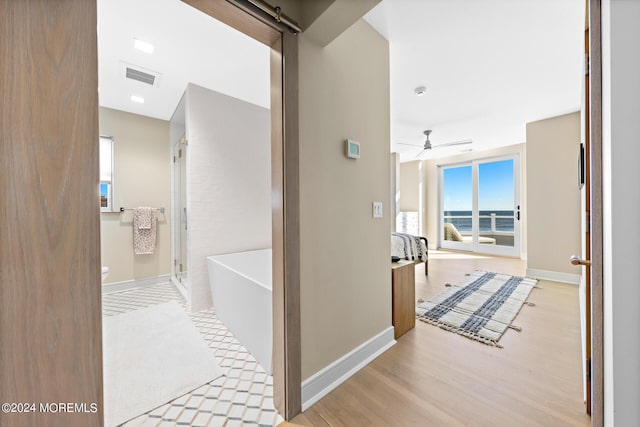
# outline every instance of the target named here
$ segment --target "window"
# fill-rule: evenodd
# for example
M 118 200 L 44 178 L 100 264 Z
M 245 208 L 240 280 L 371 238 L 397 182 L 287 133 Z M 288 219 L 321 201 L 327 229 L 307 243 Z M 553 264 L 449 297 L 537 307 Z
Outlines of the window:
M 420 236 L 419 227 L 420 217 L 419 212 L 407 211 L 405 212 L 400 212 L 397 217 L 396 224 L 396 230 L 399 232 L 416 236 Z
M 99 189 L 100 199 L 100 210 L 103 212 L 113 212 L 113 177 L 114 149 L 113 138 L 106 136 L 100 136 L 99 146 L 100 154 L 100 185 Z

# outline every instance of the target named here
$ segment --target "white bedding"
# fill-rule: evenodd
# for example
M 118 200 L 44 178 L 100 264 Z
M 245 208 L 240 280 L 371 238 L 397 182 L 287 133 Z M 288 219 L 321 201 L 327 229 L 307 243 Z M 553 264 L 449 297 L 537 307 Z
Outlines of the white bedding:
M 402 259 L 411 260 L 420 260 L 426 262 L 428 258 L 428 250 L 425 241 L 426 239 L 411 235 L 402 233 L 391 233 L 391 255 Z

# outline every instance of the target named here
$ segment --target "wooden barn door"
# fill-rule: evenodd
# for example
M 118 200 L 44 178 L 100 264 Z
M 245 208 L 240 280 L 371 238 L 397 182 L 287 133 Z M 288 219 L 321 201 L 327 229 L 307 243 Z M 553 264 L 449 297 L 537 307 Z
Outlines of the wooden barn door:
M 0 115 L 0 395 L 2 402 L 35 405 L 0 413 L 0 426 L 101 426 L 103 421 L 102 396 L 101 291 L 98 152 L 99 148 L 98 117 L 97 33 L 96 1 L 4 0 L 0 2 L 0 80 L 2 85 Z M 60 408 L 60 402 L 76 404 L 69 413 L 67 407 Z

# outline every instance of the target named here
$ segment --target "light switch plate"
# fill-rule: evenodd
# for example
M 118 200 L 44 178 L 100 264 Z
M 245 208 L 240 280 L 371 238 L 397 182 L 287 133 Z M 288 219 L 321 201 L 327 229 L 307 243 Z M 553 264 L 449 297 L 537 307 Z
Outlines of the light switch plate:
M 383 203 L 381 202 L 373 202 L 373 218 L 382 218 L 383 216 Z

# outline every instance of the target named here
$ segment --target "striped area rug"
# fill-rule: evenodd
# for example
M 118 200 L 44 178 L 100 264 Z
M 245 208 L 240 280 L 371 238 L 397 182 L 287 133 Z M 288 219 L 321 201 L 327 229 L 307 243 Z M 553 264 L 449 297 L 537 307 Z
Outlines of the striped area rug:
M 439 326 L 444 329 L 492 346 L 503 347 L 497 343 L 508 328 L 521 330 L 511 323 L 524 304 L 534 305 L 525 301 L 536 284 L 536 279 L 519 277 L 495 273 L 476 271 L 461 283 L 455 286 L 451 286 L 441 293 L 424 302 L 420 302 L 416 310 L 417 318 L 424 322 Z

